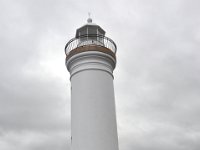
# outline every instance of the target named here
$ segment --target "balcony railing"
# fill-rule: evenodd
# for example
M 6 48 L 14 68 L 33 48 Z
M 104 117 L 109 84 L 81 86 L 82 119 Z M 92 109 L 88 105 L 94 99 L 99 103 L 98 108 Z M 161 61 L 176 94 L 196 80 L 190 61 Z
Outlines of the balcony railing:
M 65 52 L 67 56 L 72 50 L 82 46 L 95 45 L 105 47 L 109 49 L 114 53 L 116 53 L 117 47 L 113 40 L 112 40 L 109 38 L 102 35 L 94 34 L 85 34 L 87 35 L 82 35 L 76 38 L 71 39 L 66 45 L 65 48 Z

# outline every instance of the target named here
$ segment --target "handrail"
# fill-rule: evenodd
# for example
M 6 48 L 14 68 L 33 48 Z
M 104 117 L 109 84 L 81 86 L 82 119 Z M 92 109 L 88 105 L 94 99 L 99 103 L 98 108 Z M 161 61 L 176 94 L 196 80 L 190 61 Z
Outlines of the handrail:
M 116 53 L 117 47 L 113 40 L 103 35 L 95 34 L 85 34 L 87 35 L 82 35 L 78 37 L 72 39 L 66 44 L 65 49 L 65 54 L 67 55 L 74 49 L 82 46 L 95 45 L 96 45 L 108 48 L 109 49 L 114 53 Z

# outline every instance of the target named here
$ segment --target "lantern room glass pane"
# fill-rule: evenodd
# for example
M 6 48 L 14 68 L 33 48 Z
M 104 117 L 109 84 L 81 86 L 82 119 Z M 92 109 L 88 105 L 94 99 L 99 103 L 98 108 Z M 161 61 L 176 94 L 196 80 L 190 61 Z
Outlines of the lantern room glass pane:
M 84 41 L 88 39 L 87 38 L 86 36 L 84 37 L 83 35 L 86 35 L 87 33 L 86 27 L 85 30 L 80 31 L 80 36 L 82 36 L 81 39 L 80 37 L 80 41 Z
M 80 35 L 86 35 L 87 34 L 87 30 L 82 30 L 81 32 L 80 30 Z
M 95 27 L 88 27 L 88 34 L 97 34 L 97 28 Z
M 90 35 L 89 38 L 91 40 L 97 40 L 96 33 L 97 35 L 97 28 L 95 27 L 88 27 L 88 34 Z

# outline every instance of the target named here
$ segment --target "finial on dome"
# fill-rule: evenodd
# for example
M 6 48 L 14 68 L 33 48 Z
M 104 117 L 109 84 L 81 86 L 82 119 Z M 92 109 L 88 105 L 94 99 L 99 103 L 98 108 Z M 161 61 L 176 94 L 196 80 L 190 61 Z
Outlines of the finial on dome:
M 88 16 L 89 18 L 87 20 L 88 23 L 92 23 L 92 20 L 90 16 L 91 14 L 89 11 Z

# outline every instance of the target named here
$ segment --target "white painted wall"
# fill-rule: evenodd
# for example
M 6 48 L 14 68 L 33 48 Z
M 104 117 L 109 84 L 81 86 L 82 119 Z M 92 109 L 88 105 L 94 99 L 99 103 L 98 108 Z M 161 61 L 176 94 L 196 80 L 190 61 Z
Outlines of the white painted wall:
M 115 60 L 108 55 L 100 52 L 90 51 L 77 54 L 71 58 L 67 61 L 67 67 L 71 74 L 71 84 L 72 88 L 71 95 L 71 117 L 72 139 L 72 150 L 118 150 L 118 142 L 116 120 L 115 105 L 114 94 L 113 79 L 112 72 L 115 66 Z

